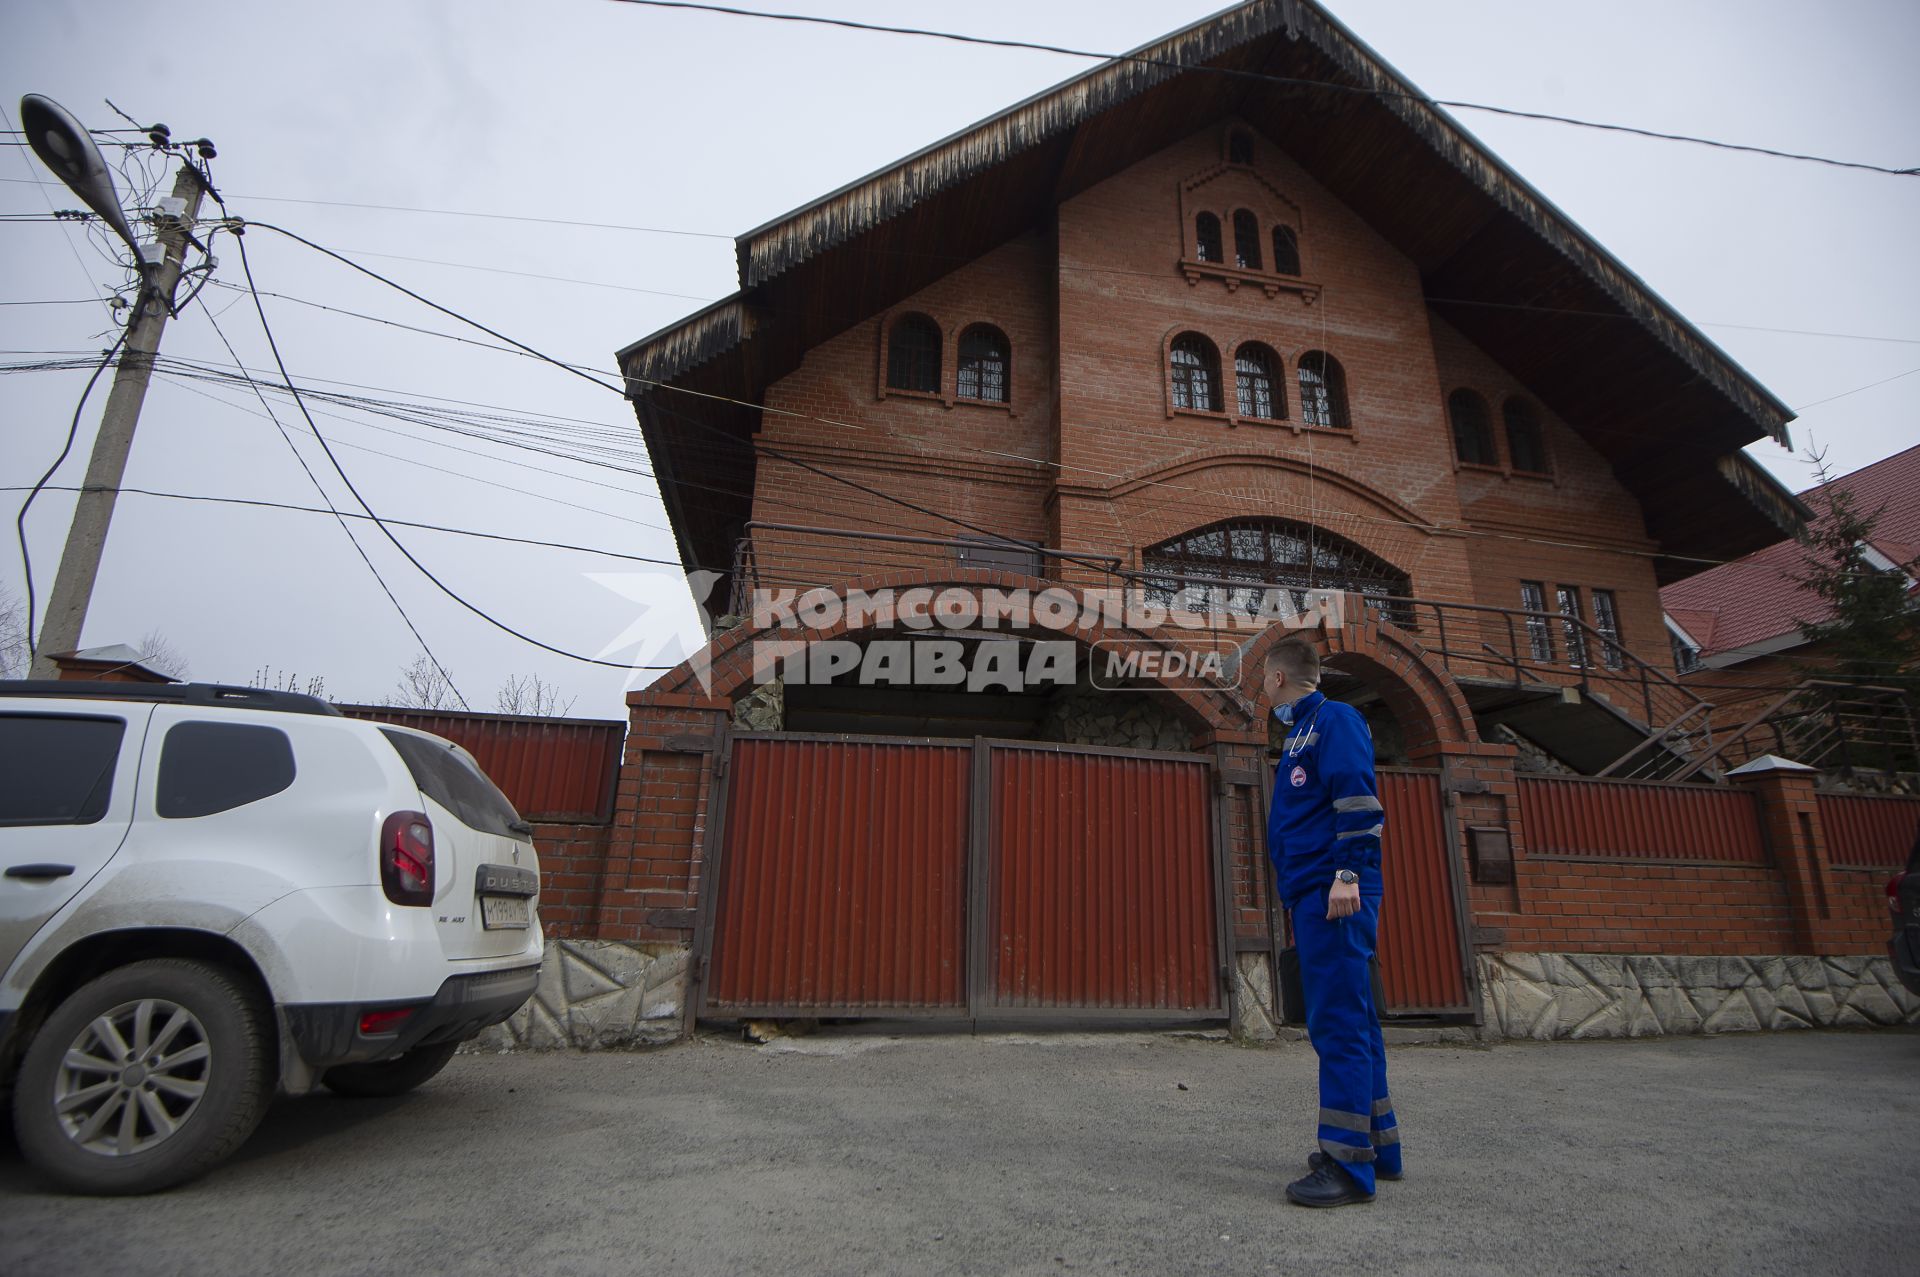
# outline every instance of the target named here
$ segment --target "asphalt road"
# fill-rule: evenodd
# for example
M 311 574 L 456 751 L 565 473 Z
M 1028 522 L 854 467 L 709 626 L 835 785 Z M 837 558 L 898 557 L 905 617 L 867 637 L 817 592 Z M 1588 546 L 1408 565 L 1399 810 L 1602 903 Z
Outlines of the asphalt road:
M 1350 1271 L 1412 1273 L 1905 1273 L 1920 1271 L 1915 1225 L 1920 1033 L 1808 1033 L 1608 1043 L 1394 1048 L 1391 1066 L 1409 1173 L 1371 1205 L 1313 1212 L 1283 1204 L 1281 1185 L 1302 1172 L 1315 1114 L 1313 1053 L 1304 1043 L 1252 1050 L 1209 1040 L 1148 1034 L 939 1036 L 836 1030 L 760 1048 L 717 1039 L 644 1054 L 465 1056 L 410 1098 L 353 1102 L 321 1096 L 279 1102 L 237 1157 L 197 1184 L 149 1199 L 98 1200 L 48 1195 L 0 1135 L 0 1270 L 9 1274 L 608 1273 L 1138 1273 Z

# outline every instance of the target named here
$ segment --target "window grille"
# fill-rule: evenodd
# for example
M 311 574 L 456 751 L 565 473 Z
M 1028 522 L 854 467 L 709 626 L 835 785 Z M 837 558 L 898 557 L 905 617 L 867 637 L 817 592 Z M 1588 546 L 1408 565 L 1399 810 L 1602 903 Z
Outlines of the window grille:
M 1257 271 L 1262 269 L 1261 249 L 1258 222 L 1254 213 L 1242 208 L 1233 214 L 1233 221 L 1236 263 L 1237 268 Z
M 1594 626 L 1603 639 L 1601 658 L 1607 669 L 1622 670 L 1626 664 L 1614 594 L 1608 590 L 1595 589 L 1590 591 L 1592 603 Z
M 959 343 L 956 394 L 962 398 L 992 402 L 1007 402 L 1009 398 L 1008 371 L 1008 341 L 999 330 L 987 325 L 975 325 L 964 332 Z
M 1301 356 L 1298 366 L 1302 421 L 1309 426 L 1342 429 L 1349 428 L 1349 421 L 1343 372 L 1337 361 L 1322 352 L 1311 351 Z
M 1221 410 L 1216 388 L 1219 380 L 1217 355 L 1211 343 L 1197 334 L 1189 333 L 1176 338 L 1171 347 L 1172 402 L 1175 409 L 1213 412 Z
M 1522 607 L 1528 614 L 1525 621 L 1529 656 L 1535 662 L 1550 663 L 1554 660 L 1551 628 L 1546 612 L 1544 586 L 1538 582 L 1522 581 L 1521 586 Z
M 1563 621 L 1563 632 L 1569 665 L 1575 668 L 1586 668 L 1589 664 L 1586 641 L 1582 625 L 1582 609 L 1578 587 L 1563 584 L 1557 588 L 1556 598 L 1558 609 Z
M 1217 215 L 1209 212 L 1202 212 L 1195 218 L 1196 246 L 1196 260 L 1203 262 L 1221 263 L 1224 259 L 1221 221 Z
M 1237 406 L 1240 416 L 1265 419 L 1285 417 L 1284 399 L 1275 376 L 1278 359 L 1269 349 L 1256 344 L 1247 344 L 1238 349 L 1235 360 Z
M 1222 605 L 1227 612 L 1256 615 L 1268 590 L 1283 589 L 1293 612 L 1304 611 L 1309 590 L 1342 590 L 1362 593 L 1374 610 L 1399 624 L 1410 622 L 1403 600 L 1411 594 L 1410 578 L 1386 561 L 1346 539 L 1314 525 L 1289 519 L 1233 519 L 1182 534 L 1144 550 L 1142 560 L 1150 576 L 1146 594 L 1155 602 L 1205 614 Z M 1245 589 L 1221 582 L 1247 582 Z

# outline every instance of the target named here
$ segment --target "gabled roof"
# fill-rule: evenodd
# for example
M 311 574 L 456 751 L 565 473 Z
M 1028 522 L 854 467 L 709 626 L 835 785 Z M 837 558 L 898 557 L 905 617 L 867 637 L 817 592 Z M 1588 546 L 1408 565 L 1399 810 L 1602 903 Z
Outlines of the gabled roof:
M 1829 620 L 1832 608 L 1795 579 L 1806 572 L 1805 551 L 1797 541 L 1786 540 L 1662 588 L 1663 609 L 1701 646 L 1703 658 L 1710 660 L 1757 647 L 1773 649 L 1794 645 L 1802 625 Z M 1860 514 L 1879 514 L 1870 544 L 1892 563 L 1914 574 L 1920 555 L 1920 445 L 1831 480 L 1828 490 L 1850 494 Z M 1826 489 L 1816 486 L 1798 495 L 1814 514 L 1812 528 L 1817 529 L 1828 519 Z
M 752 471 L 753 404 L 814 345 L 917 291 L 965 260 L 1047 222 L 1054 206 L 1224 116 L 1252 124 L 1418 265 L 1433 308 L 1510 370 L 1599 449 L 1642 503 L 1653 537 L 1675 554 L 1730 558 L 1790 528 L 1791 505 L 1764 495 L 1765 483 L 1737 449 L 1763 436 L 1785 443 L 1790 411 L 1610 254 L 1317 4 L 1304 0 L 1258 0 L 1226 10 L 1097 67 L 742 235 L 736 242 L 741 291 L 618 352 L 687 563 L 721 568 L 746 506 L 715 499 Z M 695 505 L 664 492 L 671 483 L 704 494 Z

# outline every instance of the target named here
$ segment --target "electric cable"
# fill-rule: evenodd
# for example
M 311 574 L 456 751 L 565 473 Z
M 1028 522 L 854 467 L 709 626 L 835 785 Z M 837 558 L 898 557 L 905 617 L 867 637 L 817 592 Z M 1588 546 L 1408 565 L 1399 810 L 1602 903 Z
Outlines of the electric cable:
M 38 654 L 38 638 L 35 590 L 30 552 L 25 531 L 26 517 L 35 499 L 70 454 L 77 435 L 80 418 L 89 397 L 100 376 L 124 347 L 134 326 L 139 322 L 146 298 L 144 293 L 135 306 L 133 314 L 112 345 L 101 357 L 89 378 L 75 407 L 64 443 L 57 457 L 31 489 L 21 504 L 16 519 L 16 533 L 24 574 L 27 611 L 27 639 L 30 660 Z
M 416 640 L 464 708 L 472 708 L 445 668 L 434 654 L 415 624 L 337 509 L 283 424 L 267 402 L 264 392 L 249 376 L 248 381 L 261 405 L 321 500 L 334 515 L 337 524 Z M 241 364 L 240 357 L 208 308 L 203 303 L 202 308 L 215 332 L 237 365 Z
M 266 317 L 263 301 L 255 293 L 254 302 L 276 364 L 280 370 L 282 378 L 292 390 L 294 400 L 336 472 L 362 509 L 373 518 L 374 523 L 394 546 L 431 582 L 443 593 L 466 609 L 495 627 L 531 645 L 551 653 L 588 664 L 625 670 L 654 667 L 637 667 L 627 663 L 607 661 L 596 657 L 589 657 L 546 643 L 512 627 L 483 610 L 450 588 L 428 569 L 380 519 L 362 496 L 334 454 L 328 442 L 307 410 L 303 399 L 288 373 Z M 251 290 L 257 287 L 252 275 L 244 234 L 236 230 L 235 239 L 239 246 L 242 265 Z M 445 677 L 445 670 L 433 656 L 430 649 L 426 649 L 430 658 Z M 297 239 L 302 238 L 289 232 L 281 232 Z M 248 222 L 249 226 L 265 224 Z M 502 334 L 492 333 L 498 338 Z M 423 640 L 422 647 L 427 648 Z
M 1200 64 L 1192 64 L 1137 54 L 1113 54 L 1040 43 L 818 16 L 763 11 L 682 0 L 614 0 L 630 6 L 705 12 L 720 15 L 845 28 L 876 33 L 938 39 L 950 42 L 1037 51 L 1106 62 L 1121 62 L 1183 72 L 1202 72 L 1230 78 L 1328 90 L 1382 100 L 1397 99 L 1428 106 L 1488 113 L 1790 160 L 1899 176 L 1920 176 L 1920 167 L 1898 168 L 1688 135 L 1465 101 L 1432 98 L 1422 94 Z

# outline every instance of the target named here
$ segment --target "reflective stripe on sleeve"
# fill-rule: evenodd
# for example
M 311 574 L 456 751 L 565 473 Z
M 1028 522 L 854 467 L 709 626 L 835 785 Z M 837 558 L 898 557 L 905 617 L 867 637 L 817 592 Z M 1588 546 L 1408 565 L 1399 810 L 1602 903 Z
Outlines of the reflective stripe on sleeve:
M 1336 841 L 1362 837 L 1379 837 L 1383 834 L 1384 824 L 1378 823 L 1366 829 L 1339 833 L 1336 836 Z
M 1366 795 L 1336 798 L 1333 803 L 1335 813 L 1368 812 L 1376 812 L 1384 810 L 1378 798 Z

